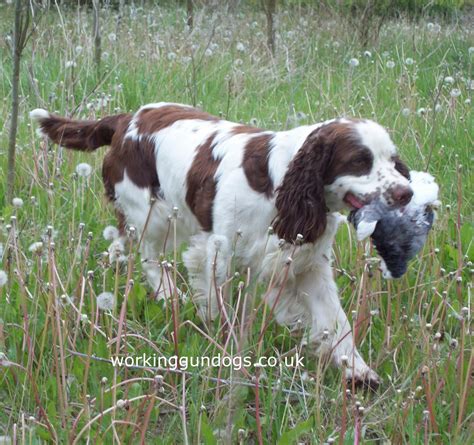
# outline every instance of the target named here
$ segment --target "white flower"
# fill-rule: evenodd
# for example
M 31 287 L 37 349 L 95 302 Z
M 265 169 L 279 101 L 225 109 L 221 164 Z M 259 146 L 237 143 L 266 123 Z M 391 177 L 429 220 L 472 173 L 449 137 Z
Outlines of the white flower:
M 456 98 L 454 97 L 459 97 L 461 94 L 461 90 L 457 88 L 453 88 L 455 89 L 452 89 L 450 93 L 451 97 Z
M 117 239 L 119 236 L 119 232 L 117 228 L 109 225 L 110 226 L 106 226 L 103 231 L 103 236 L 105 240 L 109 240 L 111 241 Z
M 173 61 L 175 60 L 177 56 L 176 53 L 172 52 L 169 52 L 167 56 L 167 57 L 169 61 Z
M 8 281 L 8 278 L 6 272 L 2 270 L 0 270 L 0 287 L 1 287 L 5 286 Z
M 204 55 L 207 57 L 209 57 L 213 55 L 213 51 L 209 48 L 208 47 L 205 51 Z
M 417 112 L 418 115 L 421 116 L 426 114 L 426 109 L 422 107 L 418 109 Z
M 414 63 L 414 59 L 410 58 L 406 58 L 405 63 L 407 65 L 413 65 Z
M 87 163 L 79 163 L 76 167 L 76 173 L 80 176 L 84 177 L 88 177 L 91 175 L 92 171 L 92 167 Z
M 29 247 L 29 251 L 33 253 L 36 253 L 41 251 L 43 247 L 43 242 L 40 241 L 32 243 Z
M 122 263 L 126 261 L 127 261 L 127 257 L 128 256 L 124 255 L 125 250 L 125 247 L 121 239 L 117 238 L 109 245 L 108 249 L 110 262 L 113 263 L 117 262 Z
M 351 58 L 349 62 L 349 64 L 351 67 L 355 67 L 359 66 L 359 60 L 356 58 Z
M 22 199 L 18 197 L 16 197 L 12 199 L 12 203 L 14 207 L 18 208 L 22 207 L 24 203 Z
M 454 78 L 452 76 L 448 76 L 444 78 L 444 83 L 449 84 L 453 84 L 454 82 Z
M 368 58 L 371 58 L 372 57 L 372 53 L 370 51 L 366 50 L 365 52 L 364 50 L 364 56 Z
M 97 305 L 99 309 L 99 310 L 106 311 L 110 311 L 114 309 L 116 301 L 115 300 L 115 295 L 110 292 L 103 292 L 97 296 Z
M 236 45 L 236 50 L 240 52 L 245 52 L 246 50 L 246 49 L 243 43 L 242 42 L 238 42 Z
M 102 109 L 106 107 L 108 103 L 109 100 L 108 100 L 107 96 L 103 95 L 103 96 L 97 99 L 96 104 L 97 109 Z
M 387 68 L 392 69 L 395 67 L 395 62 L 391 60 L 389 60 L 388 62 L 387 60 L 386 66 Z
M 410 109 L 408 108 L 403 108 L 402 110 L 402 114 L 404 117 L 408 117 L 410 114 Z
M 117 39 L 117 37 L 115 33 L 109 33 L 108 36 L 109 41 L 111 42 L 115 42 Z
M 67 68 L 73 68 L 77 66 L 76 62 L 74 61 L 66 61 L 65 66 Z

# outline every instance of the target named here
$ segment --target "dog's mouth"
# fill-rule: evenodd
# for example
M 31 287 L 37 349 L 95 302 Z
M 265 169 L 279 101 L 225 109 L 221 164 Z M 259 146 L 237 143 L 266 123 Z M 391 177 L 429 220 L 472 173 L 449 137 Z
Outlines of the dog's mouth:
M 358 198 L 352 193 L 351 192 L 347 192 L 344 197 L 343 200 L 344 202 L 354 209 L 359 209 L 363 207 L 366 203 L 365 203 Z

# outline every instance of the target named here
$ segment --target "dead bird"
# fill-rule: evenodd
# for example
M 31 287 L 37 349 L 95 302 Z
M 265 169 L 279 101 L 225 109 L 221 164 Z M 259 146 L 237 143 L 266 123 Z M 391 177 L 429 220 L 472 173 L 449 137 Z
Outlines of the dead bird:
M 438 196 L 439 188 L 432 176 L 426 172 L 410 171 L 410 184 L 414 194 L 410 202 L 405 206 L 399 209 L 392 210 L 380 200 L 374 200 L 369 204 L 351 212 L 348 219 L 356 228 L 358 240 L 362 240 L 370 235 L 378 253 L 382 259 L 381 266 L 384 278 L 399 278 L 407 271 L 408 262 L 422 249 L 435 218 L 434 208 L 439 205 Z

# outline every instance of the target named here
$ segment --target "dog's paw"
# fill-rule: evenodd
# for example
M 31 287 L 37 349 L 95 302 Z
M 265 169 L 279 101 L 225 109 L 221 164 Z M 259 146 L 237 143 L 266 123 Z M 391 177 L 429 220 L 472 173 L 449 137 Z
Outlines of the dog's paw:
M 349 368 L 346 369 L 346 377 L 349 387 L 354 383 L 356 388 L 364 389 L 368 389 L 373 391 L 377 390 L 382 382 L 381 378 L 379 377 L 377 373 L 367 366 L 363 366 L 365 367 L 355 369 Z

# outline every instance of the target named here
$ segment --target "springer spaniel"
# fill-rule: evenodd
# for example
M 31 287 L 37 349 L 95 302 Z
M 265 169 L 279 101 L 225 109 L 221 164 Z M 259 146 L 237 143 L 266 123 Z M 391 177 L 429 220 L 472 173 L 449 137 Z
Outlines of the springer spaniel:
M 396 148 L 385 129 L 370 120 L 337 119 L 277 132 L 264 130 L 227 121 L 186 105 L 169 103 L 143 105 L 134 115 L 124 114 L 106 117 L 97 121 L 80 121 L 63 118 L 40 109 L 31 112 L 31 117 L 38 121 L 41 133 L 65 147 L 89 152 L 105 145 L 111 145 L 103 161 L 103 179 L 107 197 L 114 203 L 118 217 L 121 238 L 113 243 L 112 249 L 123 250 L 126 224 L 133 225 L 141 238 L 140 251 L 148 281 L 160 297 L 170 295 L 173 287 L 158 259 L 174 242 L 167 241 L 170 214 L 177 214 L 177 242 L 189 244 L 183 258 L 201 317 L 208 320 L 217 317 L 222 301 L 221 287 L 227 278 L 231 259 L 240 270 L 250 269 L 261 280 L 272 281 L 266 300 L 279 323 L 310 328 L 307 340 L 315 352 L 328 356 L 336 366 L 345 365 L 346 377 L 370 385 L 378 385 L 379 377 L 364 361 L 355 347 L 350 325 L 341 306 L 331 264 L 333 240 L 342 217 L 338 210 L 360 208 L 377 197 L 393 208 L 406 205 L 412 197 L 407 167 L 398 159 Z

